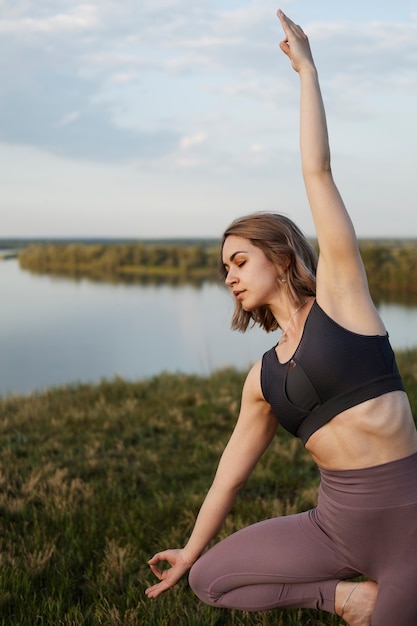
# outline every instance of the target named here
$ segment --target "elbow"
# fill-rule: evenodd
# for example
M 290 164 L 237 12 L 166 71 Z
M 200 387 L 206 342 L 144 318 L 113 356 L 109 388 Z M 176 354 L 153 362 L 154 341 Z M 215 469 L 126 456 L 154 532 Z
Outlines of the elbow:
M 325 179 L 327 178 L 332 179 L 332 171 L 331 166 L 330 155 L 329 157 L 321 160 L 318 163 L 312 164 L 303 163 L 302 167 L 302 171 L 304 179 L 313 178 L 321 178 Z
M 236 477 L 232 479 L 229 477 L 217 477 L 214 479 L 213 486 L 214 488 L 220 490 L 231 498 L 234 499 L 244 486 L 246 484 L 247 478 L 240 477 Z

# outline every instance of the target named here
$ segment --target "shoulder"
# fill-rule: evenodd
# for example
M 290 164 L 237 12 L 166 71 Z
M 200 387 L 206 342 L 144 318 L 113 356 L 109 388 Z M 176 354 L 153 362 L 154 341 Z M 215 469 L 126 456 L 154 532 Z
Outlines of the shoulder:
M 249 433 L 256 439 L 265 437 L 269 442 L 271 437 L 275 434 L 278 423 L 273 413 L 270 405 L 265 399 L 262 392 L 260 378 L 261 374 L 262 360 L 258 360 L 251 368 L 248 373 L 243 386 L 241 404 L 236 431 L 238 433 L 243 431 L 245 436 Z
M 334 322 L 346 329 L 352 332 L 365 335 L 382 335 L 386 333 L 385 327 L 375 306 L 369 293 L 359 291 L 355 293 L 354 291 L 342 293 L 331 294 L 318 290 L 316 301 L 323 313 Z
M 316 301 L 324 312 L 333 320 L 348 330 L 362 334 L 383 334 L 385 329 L 371 296 L 363 263 L 357 248 L 357 253 L 353 252 L 349 255 L 342 256 L 342 261 L 334 258 L 319 256 L 317 275 Z
M 252 366 L 247 375 L 244 384 L 242 394 L 242 403 L 258 403 L 267 405 L 269 408 L 269 405 L 266 401 L 263 394 L 261 382 L 261 375 L 263 359 L 260 359 Z
M 244 392 L 257 394 L 258 391 L 260 391 L 260 380 L 262 365 L 262 359 L 260 359 L 251 367 L 246 377 L 243 388 Z

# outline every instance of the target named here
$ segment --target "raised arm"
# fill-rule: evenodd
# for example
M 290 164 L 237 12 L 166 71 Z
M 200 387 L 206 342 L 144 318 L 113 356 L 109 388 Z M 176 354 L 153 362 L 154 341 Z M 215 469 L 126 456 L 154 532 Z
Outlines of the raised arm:
M 352 297 L 363 297 L 366 301 L 369 297 L 366 277 L 360 257 L 354 228 L 332 175 L 330 160 L 330 152 L 326 119 L 317 72 L 312 56 L 308 39 L 303 30 L 278 10 L 278 15 L 286 37 L 280 44 L 280 48 L 290 59 L 294 70 L 299 74 L 301 90 L 300 97 L 300 142 L 302 169 L 305 186 L 316 230 L 320 251 L 317 279 L 317 296 L 328 303 L 332 309 L 332 302 L 352 301 Z
M 249 372 L 243 389 L 241 409 L 236 426 L 220 460 L 214 480 L 200 510 L 192 533 L 184 548 L 157 553 L 148 563 L 160 582 L 147 589 L 146 593 L 149 598 L 156 597 L 176 584 L 198 558 L 221 527 L 230 509 L 239 490 L 244 484 L 261 456 L 270 443 L 276 431 L 277 423 L 261 393 L 260 386 L 260 364 L 258 363 Z M 158 564 L 165 561 L 171 565 L 170 569 L 161 570 Z

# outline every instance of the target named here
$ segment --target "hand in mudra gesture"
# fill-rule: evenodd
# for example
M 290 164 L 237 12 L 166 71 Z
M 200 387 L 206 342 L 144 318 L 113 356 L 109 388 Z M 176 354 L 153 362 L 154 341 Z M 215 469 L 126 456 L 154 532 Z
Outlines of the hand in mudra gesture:
M 182 549 L 171 549 L 155 554 L 148 562 L 151 569 L 160 582 L 146 589 L 145 592 L 148 598 L 154 598 L 167 591 L 175 585 L 187 572 L 192 565 L 185 561 Z M 158 564 L 166 561 L 170 566 L 168 569 L 161 569 Z

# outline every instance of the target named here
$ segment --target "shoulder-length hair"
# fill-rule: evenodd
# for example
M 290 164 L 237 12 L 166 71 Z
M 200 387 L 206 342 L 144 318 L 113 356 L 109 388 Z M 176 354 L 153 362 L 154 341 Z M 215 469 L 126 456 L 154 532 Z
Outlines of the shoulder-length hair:
M 316 295 L 316 284 L 317 255 L 313 247 L 298 227 L 288 218 L 280 214 L 260 212 L 238 218 L 232 222 L 223 235 L 220 254 L 221 254 L 219 268 L 222 279 L 226 280 L 227 272 L 222 260 L 222 252 L 225 241 L 228 236 L 233 235 L 248 239 L 252 244 L 260 248 L 268 259 L 279 269 L 287 268 L 284 279 L 282 283 L 294 305 L 299 305 L 303 298 Z M 265 306 L 257 308 L 251 311 L 245 311 L 240 302 L 236 301 L 235 308 L 231 323 L 231 329 L 245 332 L 252 321 L 252 326 L 258 324 L 268 332 L 278 329 L 279 325 L 269 308 Z

